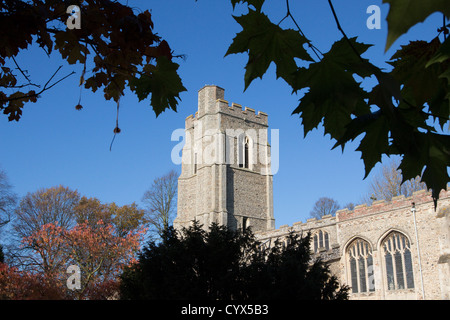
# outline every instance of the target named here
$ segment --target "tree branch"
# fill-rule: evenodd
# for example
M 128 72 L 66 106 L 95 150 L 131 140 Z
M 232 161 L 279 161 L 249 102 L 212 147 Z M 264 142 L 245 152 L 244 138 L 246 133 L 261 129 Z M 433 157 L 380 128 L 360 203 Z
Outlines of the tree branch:
M 23 70 L 20 67 L 14 57 L 13 55 L 12 57 L 11 57 L 15 64 L 17 68 L 22 74 L 28 82 L 30 84 L 32 84 L 30 80 Z
M 43 92 L 48 90 L 50 89 L 63 80 L 76 73 L 73 71 L 69 74 L 58 80 L 49 86 L 48 86 L 50 82 L 62 67 L 61 65 L 54 73 L 46 83 L 43 88 L 43 89 L 38 92 L 33 94 L 29 94 L 24 96 L 8 98 L 4 99 L 0 99 L 0 102 L 6 102 L 18 100 L 27 98 L 36 97 L 43 93 Z
M 328 2 L 335 20 L 337 27 L 344 37 L 354 53 L 356 54 L 363 63 L 365 63 L 364 59 L 361 56 L 358 51 L 354 47 L 349 39 L 341 26 L 338 18 L 331 0 L 328 0 Z
M 308 45 L 320 61 L 321 59 L 319 55 L 319 52 L 323 57 L 323 54 L 318 48 L 314 46 L 310 40 L 306 37 L 298 24 L 293 16 L 290 11 L 289 0 L 286 0 L 286 4 L 287 12 L 285 16 L 278 24 L 278 26 L 287 18 L 289 17 L 292 20 L 296 27 L 298 32 L 305 38 Z

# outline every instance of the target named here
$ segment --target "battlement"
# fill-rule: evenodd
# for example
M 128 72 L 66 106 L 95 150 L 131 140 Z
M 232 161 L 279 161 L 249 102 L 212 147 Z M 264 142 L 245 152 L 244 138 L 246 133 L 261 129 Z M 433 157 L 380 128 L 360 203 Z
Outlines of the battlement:
M 258 238 L 262 239 L 274 237 L 281 237 L 286 235 L 290 232 L 307 232 L 307 231 L 334 225 L 339 222 L 373 214 L 378 214 L 402 208 L 411 208 L 413 201 L 417 209 L 417 210 L 426 205 L 430 207 L 434 208 L 434 205 L 431 193 L 424 190 L 413 192 L 413 195 L 409 197 L 401 196 L 394 197 L 391 201 L 379 200 L 373 202 L 372 205 L 363 204 L 356 206 L 352 211 L 347 208 L 336 211 L 336 216 L 328 215 L 323 216 L 321 219 L 311 218 L 306 220 L 306 222 L 296 222 L 291 226 L 287 225 L 283 225 L 278 228 L 279 229 L 257 233 Z M 443 206 L 442 210 L 437 210 L 437 216 L 442 215 L 441 211 L 448 210 L 448 206 L 450 203 L 450 189 L 448 185 L 447 190 L 442 190 L 438 202 L 438 207 Z
M 230 106 L 228 101 L 224 99 L 224 89 L 213 85 L 207 85 L 198 91 L 198 110 L 194 115 L 190 115 L 186 118 L 185 123 L 186 129 L 193 127 L 196 120 L 206 115 L 219 113 L 244 120 L 244 121 L 253 122 L 266 127 L 268 126 L 268 117 L 267 113 L 260 111 L 256 112 L 255 109 L 247 107 L 242 108 L 242 105 L 232 102 Z
M 287 225 L 283 225 L 278 228 L 279 229 L 262 232 L 257 232 L 257 237 L 260 239 L 285 236 L 291 232 L 295 232 L 298 233 L 312 231 L 312 230 L 326 227 L 336 225 L 336 217 L 331 215 L 326 215 L 319 219 L 313 218 L 309 219 L 305 222 L 296 222 L 291 226 Z
M 242 108 L 240 104 L 235 103 L 231 103 L 231 105 L 229 105 L 228 101 L 219 98 L 216 102 L 216 108 L 217 112 L 248 121 L 254 122 L 260 124 L 264 126 L 268 126 L 268 117 L 267 113 L 260 111 L 256 112 L 255 109 L 247 107 Z
M 390 211 L 402 208 L 411 208 L 413 201 L 415 204 L 416 208 L 428 204 L 434 208 L 434 203 L 430 192 L 421 189 L 420 191 L 414 192 L 412 196 L 406 197 L 402 195 L 394 197 L 389 201 L 381 200 L 374 201 L 371 205 L 363 204 L 356 206 L 352 211 L 347 208 L 336 211 L 337 222 L 368 215 Z M 450 191 L 448 186 L 446 190 L 442 190 L 439 197 L 438 205 L 445 200 L 450 200 Z

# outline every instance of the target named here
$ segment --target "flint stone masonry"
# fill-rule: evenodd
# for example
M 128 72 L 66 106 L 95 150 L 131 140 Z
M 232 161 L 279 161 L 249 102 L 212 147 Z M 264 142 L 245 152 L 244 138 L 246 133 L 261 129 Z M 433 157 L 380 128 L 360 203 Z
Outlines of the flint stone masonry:
M 193 220 L 197 220 L 206 228 L 213 222 L 228 226 L 233 229 L 250 227 L 255 231 L 264 231 L 274 229 L 272 183 L 272 176 L 270 172 L 270 147 L 267 140 L 268 117 L 266 113 L 258 112 L 251 108 L 245 107 L 235 103 L 229 104 L 224 98 L 224 89 L 217 86 L 204 86 L 198 93 L 198 111 L 193 115 L 187 117 L 185 121 L 186 141 L 182 151 L 182 170 L 178 183 L 178 213 L 174 223 L 175 229 L 190 225 Z M 243 141 L 244 137 L 249 140 L 248 160 L 249 164 L 248 168 L 238 166 L 244 158 Z
M 265 246 L 271 246 L 278 239 L 283 242 L 291 231 L 303 235 L 309 233 L 314 236 L 327 234 L 327 248 L 322 242 L 313 254 L 313 258 L 319 257 L 329 264 L 331 273 L 339 279 L 340 285 L 352 285 L 349 257 L 349 247 L 356 241 L 362 240 L 370 248 L 373 261 L 373 273 L 370 280 L 375 289 L 352 293 L 350 289 L 350 298 L 355 300 L 368 299 L 384 300 L 405 299 L 450 300 L 450 189 L 441 191 L 436 209 L 430 193 L 424 190 L 416 192 L 410 197 L 398 196 L 389 201 L 379 200 L 370 205 L 362 204 L 351 210 L 345 209 L 337 211 L 335 216 L 328 215 L 323 217 L 274 228 L 272 176 L 266 161 L 270 158 L 270 145 L 265 141 L 261 142 L 255 132 L 268 132 L 268 115 L 234 103 L 229 104 L 224 98 L 224 89 L 216 86 L 206 86 L 198 92 L 198 112 L 186 118 L 185 125 L 186 135 L 190 137 L 183 148 L 182 172 L 178 181 L 178 212 L 174 224 L 175 229 L 187 226 L 194 220 L 200 221 L 206 229 L 213 221 L 233 229 L 251 227 L 259 241 Z M 410 247 L 414 288 L 392 290 L 388 286 L 384 246 L 385 240 L 394 233 L 405 236 Z M 238 137 L 234 135 L 241 128 L 250 140 L 250 158 L 254 160 L 248 168 L 239 167 Z M 254 149 L 262 152 L 263 157 L 253 154 Z M 310 249 L 314 251 L 313 242 Z M 229 158 L 236 161 L 230 163 Z M 413 202 L 415 210 L 413 215 Z
M 314 256 L 318 256 L 329 264 L 331 272 L 338 277 L 341 285 L 351 285 L 347 248 L 356 239 L 362 239 L 368 242 L 372 250 L 373 260 L 373 273 L 375 290 L 371 292 L 351 293 L 349 299 L 358 300 L 395 300 L 399 299 L 418 300 L 450 300 L 450 189 L 442 190 L 435 210 L 431 193 L 424 190 L 413 193 L 411 197 L 407 198 L 403 196 L 395 197 L 390 201 L 375 201 L 371 206 L 363 205 L 357 206 L 352 210 L 345 209 L 337 211 L 335 217 L 325 216 L 320 219 L 308 219 L 305 223 L 297 222 L 291 227 L 286 225 L 274 230 L 256 233 L 257 239 L 267 244 L 273 243 L 277 239 L 285 239 L 290 232 L 305 234 L 309 232 L 313 235 L 320 231 L 328 233 L 330 245 L 329 250 L 319 250 Z M 412 259 L 414 286 L 412 289 L 392 290 L 387 289 L 386 272 L 382 244 L 391 232 L 398 232 L 406 236 L 410 244 Z M 417 231 L 417 238 L 412 207 L 414 202 Z M 420 264 L 418 254 L 420 250 Z

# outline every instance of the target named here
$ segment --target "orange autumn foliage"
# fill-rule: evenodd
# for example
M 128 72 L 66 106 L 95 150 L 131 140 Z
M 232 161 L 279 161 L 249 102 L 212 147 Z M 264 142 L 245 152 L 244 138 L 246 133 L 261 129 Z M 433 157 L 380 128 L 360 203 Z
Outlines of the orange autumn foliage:
M 95 224 L 84 222 L 76 225 L 70 229 L 61 228 L 57 223 L 49 223 L 42 226 L 30 236 L 23 239 L 23 245 L 34 250 L 42 263 L 34 270 L 26 272 L 4 265 L 0 265 L 0 299 L 109 299 L 114 297 L 118 289 L 118 279 L 124 267 L 132 264 L 135 260 L 135 254 L 140 248 L 140 242 L 145 231 L 144 228 L 133 229 L 125 235 L 119 235 L 114 225 L 105 223 L 101 219 Z M 80 269 L 81 289 L 72 291 L 67 288 L 66 283 L 69 276 L 66 272 L 69 265 L 77 265 Z

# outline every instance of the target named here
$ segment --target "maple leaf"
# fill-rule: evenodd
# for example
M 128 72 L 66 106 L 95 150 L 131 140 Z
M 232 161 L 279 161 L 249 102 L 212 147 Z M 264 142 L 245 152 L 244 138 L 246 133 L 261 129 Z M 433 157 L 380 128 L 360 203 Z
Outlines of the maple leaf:
M 167 108 L 176 110 L 178 95 L 184 89 L 177 74 L 177 70 L 172 63 L 172 51 L 166 41 L 153 32 L 154 25 L 148 10 L 135 15 L 133 8 L 115 1 L 106 0 L 102 1 L 87 0 L 80 3 L 83 18 L 82 29 L 67 30 L 65 13 L 67 8 L 66 4 L 56 1 L 15 1 L 5 7 L 0 20 L 0 28 L 3 32 L 3 44 L 0 48 L 0 63 L 3 71 L 0 77 L 0 87 L 12 88 L 14 85 L 17 89 L 26 85 L 17 83 L 16 76 L 9 72 L 10 68 L 5 65 L 5 59 L 16 56 L 19 52 L 35 42 L 49 55 L 52 49 L 60 53 L 62 58 L 69 64 L 82 64 L 86 70 L 86 64 L 92 61 L 94 65 L 89 79 L 84 82 L 84 88 L 95 91 L 102 86 L 105 99 L 117 101 L 124 95 L 125 88 L 132 86 L 133 80 L 139 71 L 156 62 L 156 67 L 151 86 L 142 81 L 148 92 L 138 88 L 141 97 L 152 93 L 153 87 L 152 104 L 157 115 Z M 19 90 L 15 96 L 0 92 L 0 107 L 10 120 L 19 120 L 25 102 L 35 102 L 39 95 L 54 85 L 45 85 L 43 90 L 29 99 L 24 94 L 23 99 L 18 99 Z M 157 60 L 163 56 L 169 60 L 166 64 Z M 22 73 L 28 82 L 26 86 L 32 83 L 23 71 Z M 84 70 L 80 83 L 84 81 Z M 163 83 L 156 83 L 156 79 Z
M 448 4 L 448 0 L 429 0 L 425 1 L 409 0 L 383 0 L 383 3 L 389 3 L 389 11 L 386 19 L 388 23 L 388 34 L 386 42 L 385 51 L 387 51 L 398 38 L 409 30 L 413 26 L 423 21 L 434 12 L 441 12 L 447 16 L 450 16 L 450 7 Z
M 272 62 L 276 63 L 276 69 L 277 77 L 281 77 L 290 83 L 292 73 L 297 69 L 296 58 L 308 61 L 314 61 L 302 46 L 308 41 L 304 36 L 300 35 L 297 31 L 290 29 L 285 30 L 272 23 L 265 14 L 250 9 L 248 14 L 233 18 L 244 28 L 241 32 L 237 34 L 225 55 L 248 52 L 249 58 L 245 68 L 246 70 L 244 78 L 245 79 L 245 90 L 255 78 L 262 77 Z
M 292 114 L 300 114 L 305 135 L 322 123 L 326 134 L 337 141 L 333 148 L 341 146 L 343 150 L 346 143 L 362 136 L 358 149 L 365 164 L 365 178 L 384 154 L 404 156 L 400 166 L 405 178 L 415 178 L 421 175 L 422 179 L 433 192 L 433 197 L 437 199 L 441 190 L 449 180 L 447 169 L 450 165 L 449 135 L 437 133 L 436 119 L 442 129 L 449 123 L 450 110 L 450 38 L 442 43 L 437 38 L 431 41 L 414 41 L 397 51 L 390 62 L 393 67 L 391 72 L 383 71 L 361 56 L 370 46 L 347 37 L 329 0 L 337 27 L 344 37 L 333 44 L 329 52 L 320 55 L 314 50 L 319 61 L 313 63 L 302 47 L 306 42 L 313 48 L 311 41 L 305 39 L 286 1 L 287 15 L 299 31 L 281 29 L 278 25 L 274 25 L 261 10 L 263 2 L 231 0 L 233 7 L 240 2 L 249 5 L 249 14 L 234 18 L 244 29 L 236 35 L 226 54 L 237 53 L 249 53 L 244 80 L 246 89 L 256 77 L 262 77 L 272 62 L 276 65 L 277 77 L 283 78 L 292 88 L 293 94 L 302 90 L 303 96 Z M 416 1 L 412 0 L 382 0 L 389 5 L 387 50 L 397 38 L 434 12 L 441 12 L 450 17 L 450 8 L 445 0 Z M 355 76 L 363 78 L 372 77 L 379 82 L 367 91 L 362 89 Z M 302 66 L 295 64 L 300 58 Z M 446 30 L 445 26 L 438 30 Z
M 293 114 L 301 113 L 302 122 L 305 136 L 324 119 L 324 123 L 325 133 L 329 133 L 333 139 L 339 140 L 343 135 L 346 130 L 346 126 L 351 120 L 353 115 L 357 115 L 366 113 L 370 110 L 364 100 L 367 96 L 356 80 L 354 79 L 353 74 L 357 74 L 361 76 L 368 76 L 369 74 L 365 69 L 360 67 L 364 63 L 356 57 L 345 39 L 342 39 L 334 44 L 328 53 L 326 53 L 321 61 L 310 64 L 309 68 L 301 68 L 294 74 L 292 86 L 295 92 L 309 86 L 309 91 L 300 100 L 300 104 L 293 112 Z M 353 37 L 350 41 L 362 54 L 370 45 L 359 44 Z
M 151 104 L 157 116 L 166 109 L 171 109 L 175 111 L 178 103 L 179 95 L 182 92 L 187 90 L 182 84 L 181 80 L 177 73 L 179 65 L 171 61 L 164 56 L 160 56 L 155 66 L 149 65 L 144 69 L 144 73 L 138 78 L 133 79 L 131 86 L 132 89 L 136 94 L 140 101 L 145 100 L 151 93 Z

